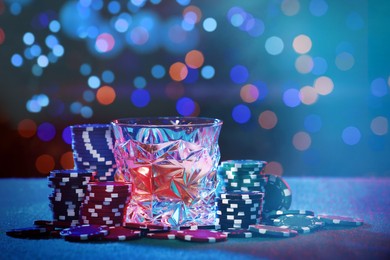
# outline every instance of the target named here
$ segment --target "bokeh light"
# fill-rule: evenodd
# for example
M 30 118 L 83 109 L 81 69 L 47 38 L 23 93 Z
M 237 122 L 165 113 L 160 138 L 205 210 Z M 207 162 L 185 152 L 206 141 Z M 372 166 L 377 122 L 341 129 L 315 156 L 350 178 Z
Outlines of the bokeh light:
M 265 48 L 267 52 L 271 55 L 277 55 L 281 54 L 284 49 L 284 43 L 282 39 L 276 36 L 272 36 L 267 39 L 265 43 Z
M 63 169 L 73 169 L 74 167 L 73 152 L 71 151 L 69 151 L 62 154 L 60 160 L 60 164 Z
M 298 0 L 283 0 L 281 4 L 281 9 L 283 13 L 287 16 L 295 16 L 293 15 L 299 14 L 298 13 L 300 9 L 300 4 Z
M 311 138 L 309 134 L 305 132 L 302 131 L 295 134 L 294 134 L 292 142 L 294 147 L 296 149 L 300 151 L 304 151 L 310 148 L 311 144 Z
M 326 0 L 311 0 L 309 4 L 309 9 L 312 15 L 317 16 L 321 16 L 325 15 L 328 9 L 328 5 Z
M 230 72 L 230 77 L 233 82 L 237 84 L 241 84 L 246 82 L 248 80 L 249 74 L 248 70 L 245 66 L 241 65 L 237 65 L 233 67 Z
M 18 133 L 21 136 L 25 138 L 29 138 L 34 136 L 37 130 L 37 126 L 35 122 L 31 119 L 24 119 L 19 122 L 17 127 Z
M 388 94 L 389 90 L 386 82 L 385 79 L 380 77 L 373 80 L 370 85 L 372 95 L 378 97 L 382 97 Z
M 345 128 L 342 133 L 342 139 L 346 145 L 355 145 L 360 142 L 361 137 L 361 133 L 357 127 L 351 126 L 349 126 Z
M 236 106 L 235 106 L 232 111 L 232 117 L 234 121 L 240 124 L 243 124 L 249 121 L 251 117 L 251 110 L 245 105 L 241 104 Z
M 243 86 L 240 91 L 240 96 L 243 101 L 247 103 L 251 103 L 255 102 L 258 98 L 259 96 L 259 92 L 256 86 L 252 84 L 247 84 Z
M 214 77 L 215 73 L 215 70 L 213 66 L 208 65 L 204 66 L 201 70 L 201 73 L 202 77 L 206 79 L 210 79 Z
M 333 80 L 326 76 L 322 76 L 322 77 L 317 78 L 314 83 L 314 86 L 313 86 L 316 92 L 321 95 L 327 95 L 331 93 L 333 91 L 334 85 Z
M 345 71 L 349 70 L 354 66 L 355 60 L 352 54 L 347 52 L 342 52 L 336 56 L 335 63 L 338 69 L 342 70 L 340 71 Z
M 297 107 L 301 102 L 301 96 L 300 91 L 296 89 L 290 88 L 291 89 L 287 89 L 283 94 L 283 101 L 287 107 Z
M 387 118 L 382 116 L 379 116 L 372 119 L 370 126 L 371 129 L 373 133 L 380 136 L 385 135 L 388 133 L 388 120 Z
M 110 86 L 103 86 L 99 88 L 96 94 L 96 98 L 99 103 L 106 106 L 111 104 L 114 102 L 116 97 L 116 93 L 114 89 Z
M 188 73 L 188 69 L 186 65 L 184 63 L 180 62 L 175 62 L 177 63 L 172 64 L 169 69 L 169 74 L 173 81 L 182 81 L 187 77 Z
M 310 105 L 314 104 L 317 100 L 318 99 L 318 95 L 316 91 L 313 87 L 309 86 L 305 86 L 301 88 L 299 92 L 300 99 L 303 104 Z
M 47 174 L 52 170 L 53 170 L 55 166 L 55 162 L 54 157 L 48 154 L 43 154 L 38 157 L 35 162 L 35 166 L 38 172 L 42 174 Z
M 183 116 L 189 116 L 193 114 L 196 108 L 195 102 L 190 98 L 186 97 L 183 97 L 179 99 L 176 104 L 176 109 L 179 114 Z
M 308 53 L 311 49 L 312 45 L 312 41 L 311 40 L 307 35 L 301 34 L 294 38 L 293 43 L 293 47 L 295 51 L 299 54 L 304 54 Z
M 37 129 L 37 135 L 42 141 L 46 142 L 50 141 L 55 137 L 56 131 L 55 127 L 54 126 L 52 123 L 45 122 L 45 123 L 40 124 Z
M 210 18 L 206 18 L 203 22 L 203 27 L 206 32 L 214 32 L 216 30 L 217 26 L 217 22 L 214 18 L 208 17 Z
M 72 135 L 70 126 L 67 126 L 67 127 L 63 129 L 62 133 L 62 137 L 63 141 L 67 144 L 71 144 L 72 142 Z
M 268 129 L 266 130 L 272 129 L 275 127 L 278 121 L 277 115 L 272 111 L 268 110 L 264 111 L 259 115 L 258 122 L 260 126 L 264 129 Z
M 284 171 L 283 167 L 281 163 L 276 161 L 269 161 L 264 170 L 264 173 L 267 174 L 271 174 L 279 176 L 282 176 L 284 172 Z
M 150 95 L 148 91 L 144 89 L 137 89 L 133 91 L 131 95 L 131 100 L 134 105 L 141 108 L 146 106 L 149 104 L 151 97 L 150 99 Z
M 199 68 L 203 65 L 204 61 L 204 57 L 202 52 L 197 50 L 192 50 L 186 54 L 185 59 L 185 63 L 186 63 L 188 67 L 195 69 Z
M 298 57 L 295 62 L 295 67 L 298 72 L 302 74 L 306 74 L 311 72 L 314 66 L 314 63 L 312 58 L 308 55 L 302 55 Z
M 151 73 L 154 78 L 159 79 L 163 78 L 165 76 L 166 72 L 165 68 L 161 65 L 157 64 L 153 66 L 151 70 Z

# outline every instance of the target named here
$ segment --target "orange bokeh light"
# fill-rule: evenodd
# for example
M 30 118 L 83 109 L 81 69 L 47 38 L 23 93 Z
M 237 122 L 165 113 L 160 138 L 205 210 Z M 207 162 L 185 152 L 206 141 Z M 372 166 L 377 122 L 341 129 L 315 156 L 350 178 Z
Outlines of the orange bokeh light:
M 182 81 L 187 77 L 188 73 L 188 69 L 186 65 L 184 63 L 180 62 L 176 62 L 170 66 L 169 73 L 170 77 L 175 81 Z
M 99 88 L 96 94 L 96 98 L 99 103 L 103 105 L 109 105 L 113 103 L 116 97 L 116 93 L 114 89 L 112 87 L 108 86 L 101 86 L 103 87 Z
M 264 171 L 265 174 L 271 174 L 279 176 L 282 176 L 284 171 L 282 166 L 279 162 L 273 161 L 272 161 L 268 163 L 265 168 Z
M 37 129 L 37 125 L 36 124 L 33 120 L 29 119 L 25 119 L 21 121 L 20 121 L 17 127 L 17 128 L 19 135 L 25 138 L 29 138 L 35 135 Z
M 70 151 L 63 153 L 60 159 L 60 163 L 62 168 L 65 169 L 73 169 L 74 167 L 73 153 Z
M 188 52 L 185 57 L 185 63 L 186 63 L 188 67 L 196 69 L 201 67 L 204 63 L 204 58 L 203 53 L 197 50 L 193 50 L 189 52 Z
M 53 170 L 55 166 L 55 162 L 53 157 L 52 156 L 47 154 L 42 154 L 44 155 L 41 155 L 36 159 L 35 164 L 37 171 L 43 174 L 47 174 L 52 170 Z

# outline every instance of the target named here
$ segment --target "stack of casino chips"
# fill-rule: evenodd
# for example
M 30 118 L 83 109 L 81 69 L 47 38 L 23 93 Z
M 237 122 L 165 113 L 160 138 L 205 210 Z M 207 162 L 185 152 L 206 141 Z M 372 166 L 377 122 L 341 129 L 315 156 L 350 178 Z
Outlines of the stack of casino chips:
M 219 180 L 222 180 L 223 184 L 221 188 L 222 192 L 241 191 L 247 192 L 250 191 L 257 191 L 264 192 L 264 188 L 267 181 L 267 177 L 261 174 L 264 168 L 267 163 L 265 161 L 251 160 L 229 160 L 227 161 L 222 161 L 217 170 Z
M 95 172 L 88 170 L 77 170 L 73 169 L 71 170 L 53 170 L 47 178 L 49 187 L 53 188 L 53 192 L 49 195 L 49 205 L 53 214 L 53 220 L 56 221 L 71 225 L 75 225 L 79 224 L 79 218 L 80 208 L 85 195 L 86 188 L 89 181 L 93 180 Z
M 96 182 L 87 184 L 87 190 L 80 212 L 80 220 L 81 224 L 103 225 L 112 226 L 122 226 L 123 223 L 124 213 L 131 194 L 131 184 L 123 182 Z
M 85 124 L 83 125 L 75 125 L 71 126 L 73 156 L 76 169 L 94 170 L 97 171 L 96 179 L 102 181 L 113 181 L 116 170 L 116 165 L 113 151 L 114 147 L 114 139 L 112 133 L 110 124 Z
M 245 192 L 235 191 L 237 192 L 222 193 L 219 198 L 216 199 L 216 205 L 217 209 L 216 214 L 216 224 L 218 224 L 222 230 L 243 229 L 247 229 L 250 225 L 259 224 L 261 219 L 262 208 L 263 198 L 263 193 L 254 191 L 255 192 Z

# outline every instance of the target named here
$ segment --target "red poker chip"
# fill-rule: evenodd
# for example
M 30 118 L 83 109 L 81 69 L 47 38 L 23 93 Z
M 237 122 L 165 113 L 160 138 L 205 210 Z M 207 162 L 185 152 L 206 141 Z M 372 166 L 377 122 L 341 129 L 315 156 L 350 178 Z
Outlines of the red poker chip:
M 128 197 L 113 198 L 109 197 L 91 197 L 87 195 L 82 199 L 86 202 L 107 202 L 118 203 L 125 204 L 123 203 L 128 203 L 129 201 Z
M 96 201 L 91 201 L 87 200 L 85 201 L 83 201 L 83 206 L 86 207 L 92 208 L 92 207 L 97 209 L 110 208 L 125 208 L 127 203 L 115 202 Z
M 123 217 L 123 213 L 121 212 L 109 212 L 95 213 L 85 212 L 81 212 L 80 216 L 87 218 L 99 218 L 108 217 L 110 218 Z
M 108 228 L 109 233 L 108 235 L 103 237 L 103 240 L 106 241 L 125 241 L 137 239 L 141 238 L 141 231 L 132 230 L 119 226 L 117 227 L 113 226 Z
M 122 221 L 109 220 L 105 221 L 101 220 L 80 220 L 81 224 L 85 225 L 86 224 L 90 225 L 107 226 L 122 226 Z
M 127 199 L 131 193 L 127 191 L 123 192 L 87 192 L 86 195 L 91 198 L 120 198 Z
M 106 207 L 98 209 L 97 209 L 94 207 L 87 207 L 84 205 L 80 207 L 80 212 L 95 213 L 118 213 L 116 212 L 124 213 L 124 207 L 120 208 Z
M 174 230 L 169 230 L 171 231 L 157 232 L 150 232 L 146 234 L 147 239 L 148 238 L 155 239 L 168 240 L 172 240 L 176 239 L 176 235 L 178 231 Z
M 64 240 L 71 241 L 83 241 L 96 240 L 108 235 L 108 229 L 101 226 L 95 225 L 80 225 L 82 226 L 78 226 L 70 228 L 65 229 L 60 232 L 60 235 L 66 239 Z
M 170 226 L 162 225 L 158 224 L 144 223 L 133 223 L 127 222 L 126 224 L 125 222 L 125 227 L 128 228 L 138 230 L 150 231 L 151 230 L 169 231 L 171 229 Z
M 200 229 L 196 230 L 190 230 L 178 231 L 176 235 L 176 238 L 180 240 L 194 242 L 206 242 L 210 243 L 226 241 L 227 239 L 227 235 L 223 233 L 218 231 L 208 230 L 203 230 Z
M 131 191 L 131 184 L 126 182 L 113 182 L 107 181 L 109 182 L 92 182 L 88 183 L 87 188 L 88 191 L 93 192 L 114 192 L 114 193 L 122 191 Z

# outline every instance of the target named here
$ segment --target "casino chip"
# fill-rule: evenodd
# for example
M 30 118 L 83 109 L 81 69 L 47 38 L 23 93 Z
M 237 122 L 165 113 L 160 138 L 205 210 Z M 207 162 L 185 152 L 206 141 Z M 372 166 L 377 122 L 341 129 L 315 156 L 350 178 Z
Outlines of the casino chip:
M 359 218 L 355 218 L 343 216 L 339 216 L 323 215 L 318 215 L 317 218 L 326 225 L 330 225 L 347 226 L 359 226 L 363 225 L 364 221 L 364 220 Z
M 128 183 L 107 181 L 109 182 L 94 182 L 88 183 L 82 207 L 80 207 L 80 220 L 82 224 L 108 225 L 109 226 L 121 226 L 123 222 L 124 212 L 127 203 L 128 203 L 131 192 L 131 185 Z
M 197 229 L 199 230 L 191 230 L 177 231 L 176 238 L 183 241 L 198 242 L 207 242 L 211 243 L 218 242 L 226 241 L 227 239 L 227 235 L 221 232 L 209 230 L 203 230 Z
M 108 227 L 109 234 L 103 237 L 102 236 L 102 240 L 107 241 L 125 241 L 139 239 L 141 238 L 141 231 L 132 230 L 125 228 L 121 226 L 115 227 L 116 226 L 114 226 Z
M 109 232 L 108 229 L 99 225 L 80 225 L 82 226 L 78 226 L 65 229 L 60 232 L 60 235 L 68 241 L 83 241 L 96 240 L 108 235 Z
M 283 215 L 290 215 L 288 214 L 297 215 L 308 215 L 313 216 L 316 214 L 312 211 L 308 210 L 295 210 L 291 209 L 289 210 L 279 210 L 273 211 L 266 213 L 263 214 L 264 217 L 268 219 L 271 218 L 276 218 Z
M 171 227 L 169 226 L 157 224 L 147 223 L 137 223 L 128 222 L 124 223 L 124 225 L 125 227 L 130 229 L 141 230 L 149 232 L 154 230 L 161 231 L 170 231 L 171 229 Z
M 250 160 L 231 160 L 229 161 L 222 161 L 218 167 L 217 172 L 219 183 L 221 183 L 218 187 L 218 193 L 230 192 L 237 191 L 249 192 L 254 191 L 264 192 L 264 188 L 267 181 L 267 177 L 261 174 L 267 162 L 262 161 Z
M 291 214 L 287 215 L 283 215 L 273 220 L 273 225 L 283 228 L 286 228 L 295 230 L 299 232 L 300 233 L 309 233 L 318 229 L 323 226 L 323 222 L 312 216 L 308 215 L 294 215 Z
M 97 171 L 96 179 L 100 181 L 113 181 L 115 176 L 116 168 L 114 153 L 114 139 L 110 124 L 85 124 L 83 125 L 76 125 L 70 126 L 72 135 L 72 145 L 74 164 L 77 169 L 92 169 Z
M 257 191 L 247 192 L 239 191 L 235 191 L 237 192 L 224 193 L 220 194 L 220 198 L 225 199 L 239 199 L 246 200 L 250 199 L 255 200 L 255 199 L 259 200 L 263 198 L 264 194 L 264 193 Z
M 263 210 L 266 213 L 273 211 L 282 210 L 289 210 L 292 200 L 292 193 L 290 188 L 286 181 L 284 181 L 281 177 L 274 175 L 266 175 L 268 178 L 267 184 L 265 186 L 265 191 Z
M 193 225 L 189 226 L 180 226 L 179 229 L 182 230 L 195 230 L 202 229 L 217 230 L 221 229 L 221 226 L 219 225 Z
M 60 221 L 69 222 L 73 224 L 79 224 L 80 207 L 85 196 L 86 185 L 92 180 L 94 179 L 95 172 L 90 170 L 67 169 L 63 170 L 53 170 L 48 177 L 48 186 L 53 188 L 53 192 L 48 196 L 50 202 L 49 206 L 53 214 L 53 221 Z
M 256 233 L 253 233 L 247 229 L 229 229 L 231 230 L 226 230 L 220 231 L 224 234 L 227 235 L 228 238 L 251 238 L 256 236 Z
M 295 230 L 294 230 L 282 227 L 273 226 L 258 224 L 256 225 L 249 225 L 248 230 L 255 233 L 262 235 L 276 237 L 288 237 L 295 236 L 299 233 Z
M 236 191 L 232 192 L 228 192 L 220 194 L 220 198 L 216 198 L 216 224 L 220 225 L 222 230 L 237 229 L 246 229 L 249 225 L 254 224 L 258 224 L 260 221 L 262 211 L 263 193 L 257 191 L 249 192 Z
M 13 229 L 8 231 L 6 231 L 6 235 L 16 238 L 40 238 L 49 236 L 50 234 L 51 229 L 50 229 L 46 227 L 40 227 L 34 226 L 36 227 L 30 227 Z
M 176 239 L 176 235 L 178 231 L 174 230 L 169 230 L 171 231 L 158 232 L 146 233 L 146 237 L 148 238 L 155 239 L 168 240 L 172 240 Z

